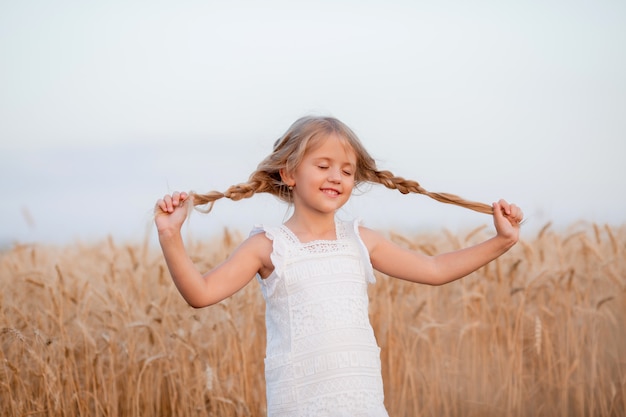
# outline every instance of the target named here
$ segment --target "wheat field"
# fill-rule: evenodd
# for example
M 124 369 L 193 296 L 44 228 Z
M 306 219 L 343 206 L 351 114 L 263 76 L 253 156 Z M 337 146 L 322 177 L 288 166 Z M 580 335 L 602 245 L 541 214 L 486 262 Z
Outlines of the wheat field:
M 188 307 L 171 282 L 159 249 L 148 244 L 122 244 L 110 239 L 94 244 L 73 244 L 65 246 L 16 245 L 0 254 L 0 416 L 265 416 L 263 362 L 265 341 L 264 304 L 256 280 L 228 300 L 203 310 Z M 378 275 L 376 284 L 370 287 L 371 318 L 381 349 L 386 404 L 391 417 L 408 416 L 458 417 L 463 416 L 626 416 L 626 228 L 580 223 L 558 233 L 548 224 L 533 237 L 522 240 L 507 254 L 466 278 L 439 288 L 417 285 Z M 441 233 L 410 236 L 389 233 L 393 240 L 427 254 L 452 250 L 477 242 L 486 237 L 486 229 L 480 228 L 464 234 Z M 227 230 L 215 240 L 190 240 L 187 248 L 201 271 L 223 260 L 243 238 Z

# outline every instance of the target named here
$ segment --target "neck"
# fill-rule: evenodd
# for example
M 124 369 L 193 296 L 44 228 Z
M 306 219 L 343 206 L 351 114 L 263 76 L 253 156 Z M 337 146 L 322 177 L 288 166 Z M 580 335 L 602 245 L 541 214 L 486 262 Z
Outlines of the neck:
M 298 213 L 296 210 L 293 215 L 284 223 L 301 241 L 320 240 L 332 240 L 336 239 L 335 224 L 335 218 L 334 213 Z

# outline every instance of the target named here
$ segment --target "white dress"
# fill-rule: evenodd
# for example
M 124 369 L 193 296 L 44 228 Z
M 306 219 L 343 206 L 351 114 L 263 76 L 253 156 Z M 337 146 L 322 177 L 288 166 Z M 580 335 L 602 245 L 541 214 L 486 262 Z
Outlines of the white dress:
M 275 269 L 267 279 L 259 279 L 266 304 L 267 340 L 265 366 L 267 393 L 267 412 L 269 417 L 388 417 L 383 402 L 383 390 L 379 349 L 369 320 L 367 285 L 374 282 L 374 276 L 368 253 L 358 233 L 358 222 L 336 222 L 336 240 L 321 240 L 303 243 L 285 226 L 254 228 L 252 234 L 265 232 L 266 236 L 273 241 L 272 261 Z

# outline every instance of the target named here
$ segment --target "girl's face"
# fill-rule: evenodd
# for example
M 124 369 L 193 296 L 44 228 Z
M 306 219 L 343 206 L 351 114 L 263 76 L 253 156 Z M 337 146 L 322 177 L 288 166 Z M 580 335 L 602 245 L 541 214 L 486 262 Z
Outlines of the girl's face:
M 333 213 L 344 205 L 350 197 L 355 184 L 355 174 L 357 159 L 353 150 L 343 138 L 335 134 L 330 134 L 308 151 L 294 172 L 290 173 L 283 172 L 283 178 L 285 182 L 293 187 L 294 206 L 296 210 L 307 210 L 322 213 Z

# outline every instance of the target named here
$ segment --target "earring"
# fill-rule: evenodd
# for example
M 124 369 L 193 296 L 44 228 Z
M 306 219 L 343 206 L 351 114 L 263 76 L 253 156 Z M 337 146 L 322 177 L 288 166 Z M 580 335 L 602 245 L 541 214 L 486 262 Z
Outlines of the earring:
M 290 191 L 294 190 L 293 189 L 293 186 L 292 185 L 288 185 L 289 192 Z

